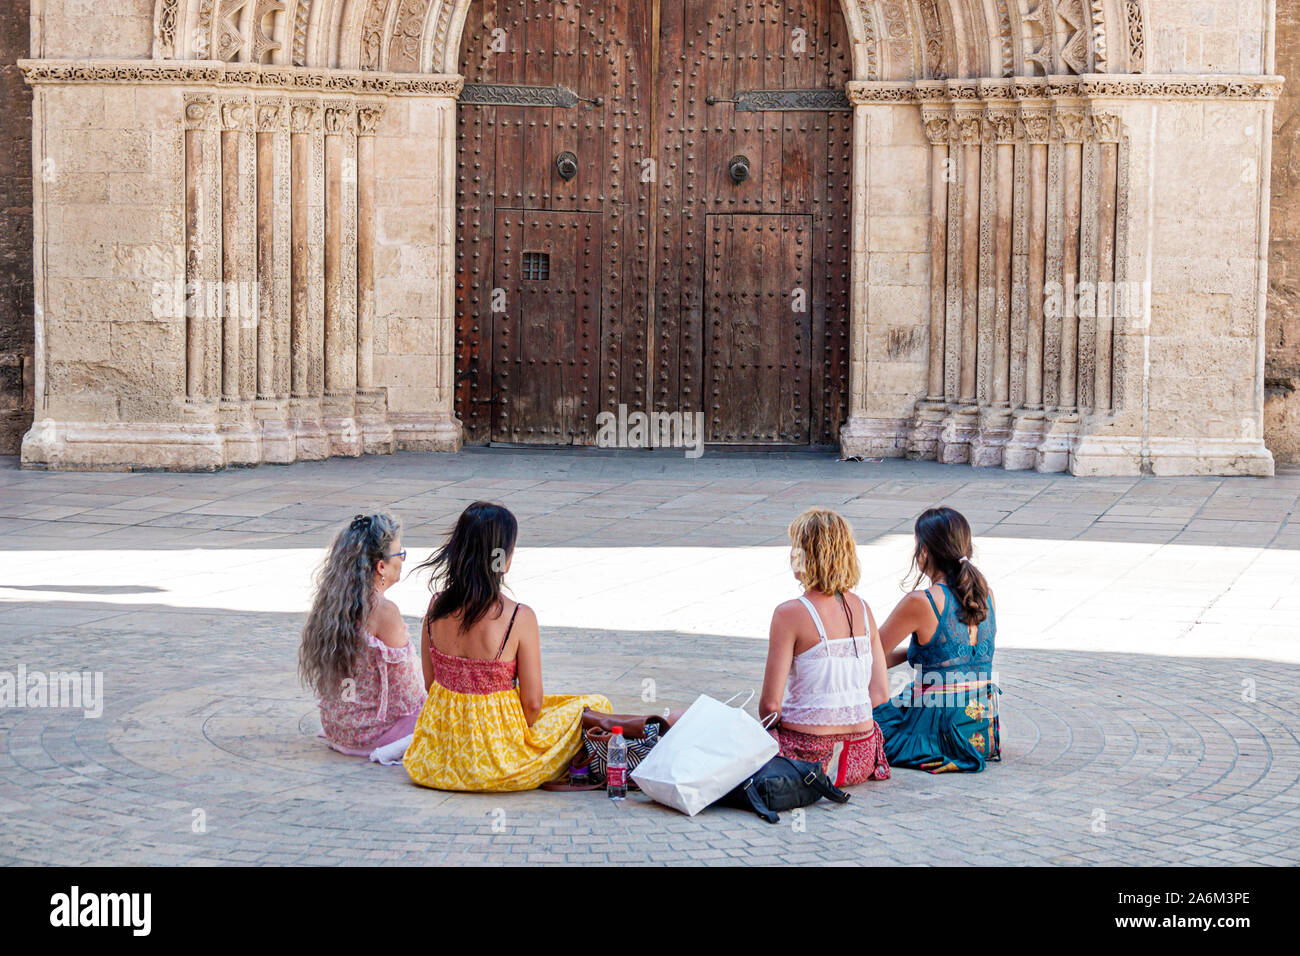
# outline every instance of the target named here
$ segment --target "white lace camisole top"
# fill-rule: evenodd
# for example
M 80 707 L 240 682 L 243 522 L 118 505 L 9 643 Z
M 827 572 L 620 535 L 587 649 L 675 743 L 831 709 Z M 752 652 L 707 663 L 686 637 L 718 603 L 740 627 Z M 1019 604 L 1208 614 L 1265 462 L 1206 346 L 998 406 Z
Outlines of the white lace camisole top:
M 871 721 L 873 712 L 869 688 L 872 669 L 872 655 L 865 601 L 853 594 L 862 608 L 862 626 L 869 633 L 828 641 L 823 623 L 812 603 L 805 596 L 799 598 L 810 614 L 820 637 L 819 644 L 793 658 L 781 713 L 781 720 L 794 724 L 809 725 L 852 725 Z

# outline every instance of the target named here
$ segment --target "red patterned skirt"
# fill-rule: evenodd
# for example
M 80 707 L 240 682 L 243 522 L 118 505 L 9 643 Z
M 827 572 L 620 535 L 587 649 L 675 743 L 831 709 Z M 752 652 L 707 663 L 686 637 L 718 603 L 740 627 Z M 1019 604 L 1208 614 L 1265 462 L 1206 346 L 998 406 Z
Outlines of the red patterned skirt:
M 884 780 L 891 776 L 890 768 L 884 752 L 884 737 L 878 724 L 865 735 L 860 732 L 839 734 L 813 735 L 787 729 L 778 725 L 770 731 L 778 743 L 781 755 L 794 759 L 820 763 L 827 774 L 837 787 L 850 786 L 870 780 Z

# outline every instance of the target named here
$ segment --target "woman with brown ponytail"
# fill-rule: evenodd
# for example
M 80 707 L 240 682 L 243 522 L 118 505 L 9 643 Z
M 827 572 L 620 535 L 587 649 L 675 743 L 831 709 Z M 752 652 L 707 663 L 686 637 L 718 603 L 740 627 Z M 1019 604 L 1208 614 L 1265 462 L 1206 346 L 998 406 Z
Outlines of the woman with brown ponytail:
M 918 672 L 912 684 L 898 696 L 875 707 L 874 716 L 885 736 L 885 752 L 891 766 L 912 767 L 934 773 L 983 770 L 988 760 L 1001 760 L 996 696 L 1000 691 L 991 681 L 996 625 L 995 606 L 987 581 L 971 561 L 971 529 L 965 518 L 952 508 L 942 507 L 925 510 L 916 521 L 913 566 L 917 573 L 914 588 L 923 576 L 929 579 L 930 587 L 909 592 L 880 627 L 881 644 L 889 667 L 907 662 Z

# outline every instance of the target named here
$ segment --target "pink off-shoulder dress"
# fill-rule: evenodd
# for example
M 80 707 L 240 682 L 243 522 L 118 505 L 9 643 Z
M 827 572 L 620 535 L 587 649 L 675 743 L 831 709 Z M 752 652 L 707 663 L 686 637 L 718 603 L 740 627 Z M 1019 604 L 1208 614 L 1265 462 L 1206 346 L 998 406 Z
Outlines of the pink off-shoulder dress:
M 357 654 L 351 683 L 345 682 L 335 693 L 320 701 L 320 714 L 324 736 L 332 748 L 348 755 L 368 756 L 377 748 L 411 735 L 426 697 L 417 644 L 409 641 L 405 647 L 391 648 L 369 632 L 363 632 Z

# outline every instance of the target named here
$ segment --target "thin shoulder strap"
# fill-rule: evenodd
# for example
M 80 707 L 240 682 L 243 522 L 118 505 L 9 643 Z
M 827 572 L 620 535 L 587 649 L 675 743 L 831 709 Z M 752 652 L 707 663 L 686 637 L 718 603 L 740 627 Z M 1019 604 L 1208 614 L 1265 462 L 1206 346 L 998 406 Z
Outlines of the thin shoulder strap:
M 862 605 L 863 610 L 864 632 L 864 636 L 870 637 L 870 617 L 868 608 L 864 599 L 859 595 L 855 594 Z
M 798 599 L 807 609 L 814 623 L 822 641 L 827 641 L 826 632 L 822 622 L 814 606 L 806 597 L 801 595 Z
M 939 611 L 928 588 L 924 592 L 934 612 L 937 619 L 941 616 Z
M 516 602 L 516 607 L 513 612 L 503 639 L 494 660 L 498 660 L 503 652 L 508 641 L 516 616 L 521 605 Z

